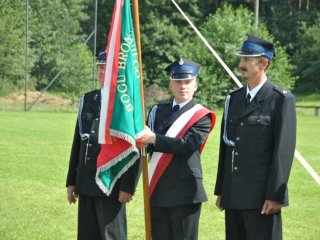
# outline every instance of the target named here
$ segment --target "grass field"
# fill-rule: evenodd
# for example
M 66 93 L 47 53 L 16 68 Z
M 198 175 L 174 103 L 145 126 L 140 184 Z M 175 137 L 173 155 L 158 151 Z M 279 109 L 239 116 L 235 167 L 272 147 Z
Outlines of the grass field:
M 0 111 L 0 127 L 1 131 L 0 142 L 0 240 L 11 240 L 16 239 L 31 240 L 35 239 L 48 240 L 71 240 L 76 239 L 77 205 L 68 205 L 66 197 L 65 181 L 71 144 L 76 116 L 76 112 L 42 112 Z M 320 239 L 320 187 L 308 174 L 295 158 L 289 183 L 290 197 L 290 207 L 283 209 L 284 240 L 315 240 Z M 224 239 L 224 215 L 215 208 L 213 190 L 215 184 L 220 126 L 221 112 L 217 112 L 218 117 L 216 127 L 211 135 L 203 154 L 202 160 L 203 164 L 205 184 L 209 199 L 203 206 L 201 218 L 199 240 L 215 240 Z M 315 117 L 311 115 L 298 114 L 298 129 L 297 148 L 319 175 L 320 171 L 320 156 L 319 152 L 320 132 L 320 117 Z M 127 206 L 128 224 L 128 240 L 144 240 L 144 220 L 141 178 L 140 180 L 135 200 Z

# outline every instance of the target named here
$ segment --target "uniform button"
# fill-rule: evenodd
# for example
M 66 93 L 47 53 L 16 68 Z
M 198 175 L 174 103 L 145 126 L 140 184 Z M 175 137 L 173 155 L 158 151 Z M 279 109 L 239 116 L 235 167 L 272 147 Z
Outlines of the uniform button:
M 94 129 L 93 131 L 92 129 L 91 133 L 95 133 Z
M 97 121 L 100 119 L 98 118 L 94 119 Z
M 238 167 L 235 166 L 234 169 L 235 171 L 238 170 Z
M 260 119 L 258 119 L 257 122 L 260 123 Z
M 229 121 L 232 122 L 232 119 Z
M 236 137 L 236 140 L 239 141 L 241 139 L 238 137 Z
M 90 160 L 90 157 L 87 157 L 86 160 Z
M 92 144 L 90 142 L 89 147 L 92 147 Z
M 239 124 L 242 126 L 245 124 L 242 122 Z
M 238 154 L 238 152 L 235 152 L 236 157 Z

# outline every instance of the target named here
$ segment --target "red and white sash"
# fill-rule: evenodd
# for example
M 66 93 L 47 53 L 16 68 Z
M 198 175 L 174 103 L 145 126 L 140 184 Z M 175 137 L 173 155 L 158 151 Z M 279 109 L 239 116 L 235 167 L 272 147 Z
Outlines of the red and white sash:
M 181 137 L 186 133 L 191 126 L 207 114 L 211 114 L 212 118 L 211 126 L 210 131 L 212 130 L 215 124 L 216 117 L 214 113 L 199 104 L 197 104 L 185 112 L 177 119 L 175 121 L 168 130 L 165 135 L 169 137 L 177 137 L 175 138 Z M 150 162 L 149 169 L 149 192 L 151 197 L 152 193 L 160 178 L 173 158 L 173 154 L 164 153 L 158 152 L 153 152 Z M 207 138 L 202 145 L 200 151 L 201 153 L 205 145 Z

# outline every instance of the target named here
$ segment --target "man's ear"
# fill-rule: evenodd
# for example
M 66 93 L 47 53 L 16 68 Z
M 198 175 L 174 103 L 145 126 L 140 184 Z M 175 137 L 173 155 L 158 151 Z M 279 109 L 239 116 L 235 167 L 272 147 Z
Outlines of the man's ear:
M 268 68 L 269 60 L 265 58 L 263 58 L 263 60 L 261 62 L 261 66 L 263 70 L 266 70 Z

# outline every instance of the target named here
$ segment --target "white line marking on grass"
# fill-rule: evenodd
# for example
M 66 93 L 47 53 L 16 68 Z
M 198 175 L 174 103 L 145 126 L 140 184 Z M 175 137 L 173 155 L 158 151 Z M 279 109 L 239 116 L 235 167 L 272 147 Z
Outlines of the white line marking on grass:
M 295 156 L 303 166 L 314 179 L 320 186 L 320 178 L 319 176 L 315 171 L 303 157 L 298 151 L 299 150 L 295 150 Z

